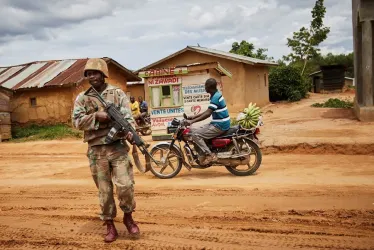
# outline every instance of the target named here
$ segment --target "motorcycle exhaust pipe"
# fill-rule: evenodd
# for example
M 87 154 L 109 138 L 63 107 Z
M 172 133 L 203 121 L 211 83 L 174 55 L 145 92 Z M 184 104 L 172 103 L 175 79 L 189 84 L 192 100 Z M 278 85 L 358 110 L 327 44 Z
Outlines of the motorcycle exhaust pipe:
M 227 166 L 232 166 L 245 165 L 249 164 L 250 160 L 250 156 L 248 153 L 248 155 L 241 156 L 245 158 L 244 159 L 232 158 L 231 159 L 229 158 L 220 159 L 220 157 L 216 162 L 217 164 Z

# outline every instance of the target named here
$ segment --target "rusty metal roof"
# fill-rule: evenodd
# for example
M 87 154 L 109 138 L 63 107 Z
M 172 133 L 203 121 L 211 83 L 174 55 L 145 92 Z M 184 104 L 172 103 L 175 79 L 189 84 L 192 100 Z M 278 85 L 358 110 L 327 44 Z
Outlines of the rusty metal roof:
M 83 74 L 84 67 L 88 59 L 89 58 L 83 59 L 71 59 L 61 60 L 39 61 L 13 66 L 0 68 L 0 86 L 14 90 L 48 87 L 59 86 L 66 86 L 74 83 L 79 84 L 84 79 Z M 103 59 L 109 64 L 111 63 L 123 71 L 128 81 L 137 81 L 142 80 L 132 72 L 114 60 L 106 57 Z
M 19 71 L 25 67 L 23 66 L 13 66 L 15 67 L 10 67 L 2 72 L 0 75 L 0 82 L 2 82 L 6 80 Z
M 22 84 L 23 85 L 17 88 L 23 88 L 42 87 L 47 83 L 57 76 L 59 74 L 71 66 L 77 61 L 75 60 L 65 60 L 61 61 L 57 61 L 48 66 L 42 73 L 36 75 L 32 78 L 30 79 L 26 82 Z
M 47 63 L 45 62 L 41 62 L 43 63 L 36 63 L 31 65 L 18 74 L 11 78 L 3 82 L 2 86 L 8 88 L 12 88 L 20 82 L 42 67 Z

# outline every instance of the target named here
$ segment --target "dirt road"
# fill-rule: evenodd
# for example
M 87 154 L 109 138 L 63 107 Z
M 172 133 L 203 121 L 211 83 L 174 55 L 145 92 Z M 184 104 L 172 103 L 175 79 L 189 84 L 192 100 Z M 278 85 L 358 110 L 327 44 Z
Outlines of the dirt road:
M 355 120 L 351 110 L 341 109 L 318 109 L 309 107 L 312 103 L 324 101 L 331 97 L 354 98 L 351 93 L 329 95 L 312 94 L 310 98 L 299 102 L 270 105 L 264 109 L 265 126 L 261 128 L 260 139 L 268 154 L 263 156 L 263 163 L 256 175 L 247 177 L 234 177 L 221 167 L 204 170 L 182 171 L 178 176 L 170 180 L 158 180 L 149 173 L 142 175 L 136 171 L 136 186 L 137 210 L 134 217 L 139 223 L 142 234 L 138 241 L 129 240 L 121 222 L 121 214 L 116 219 L 116 224 L 120 232 L 120 238 L 109 246 L 102 242 L 105 229 L 98 217 L 99 209 L 97 191 L 91 178 L 85 155 L 86 145 L 74 140 L 0 144 L 0 249 L 224 249 L 374 249 L 374 150 L 373 135 L 374 123 L 361 123 Z
M 85 145 L 79 141 L 68 141 L 59 142 L 5 143 L 0 146 L 0 249 L 215 249 L 374 249 L 374 155 L 307 155 L 287 154 L 265 155 L 261 167 L 256 175 L 248 177 L 233 177 L 225 169 L 217 168 L 205 170 L 182 171 L 176 178 L 169 180 L 158 180 L 150 174 L 142 175 L 136 171 L 136 193 L 138 208 L 134 215 L 142 231 L 141 239 L 134 241 L 128 239 L 119 215 L 115 220 L 120 233 L 120 238 L 109 246 L 102 242 L 105 229 L 98 217 L 99 210 L 97 192 L 90 175 L 84 153 Z

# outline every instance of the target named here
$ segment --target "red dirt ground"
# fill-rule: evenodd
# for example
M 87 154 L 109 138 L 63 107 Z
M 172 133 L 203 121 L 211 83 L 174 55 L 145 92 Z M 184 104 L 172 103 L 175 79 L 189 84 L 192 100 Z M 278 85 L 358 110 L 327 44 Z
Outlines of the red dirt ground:
M 137 240 L 130 240 L 121 221 L 121 216 L 116 217 L 116 225 L 120 232 L 119 240 L 109 245 L 103 242 L 104 227 L 98 217 L 99 209 L 97 191 L 91 178 L 85 153 L 86 147 L 81 141 L 73 140 L 15 143 L 3 143 L 0 147 L 0 247 L 4 249 L 225 249 L 374 249 L 374 154 L 371 150 L 361 151 L 359 145 L 372 143 L 372 124 L 363 124 L 346 115 L 347 111 L 309 108 L 310 104 L 327 95 L 314 96 L 299 103 L 270 105 L 266 109 L 265 123 L 261 136 L 264 151 L 263 164 L 255 175 L 247 177 L 236 177 L 220 167 L 203 170 L 182 171 L 177 177 L 169 180 L 159 180 L 150 173 L 140 174 L 135 169 L 137 210 L 134 214 L 135 220 L 139 222 L 141 237 Z M 317 144 L 330 145 L 330 152 Z M 333 150 L 340 147 L 340 151 Z

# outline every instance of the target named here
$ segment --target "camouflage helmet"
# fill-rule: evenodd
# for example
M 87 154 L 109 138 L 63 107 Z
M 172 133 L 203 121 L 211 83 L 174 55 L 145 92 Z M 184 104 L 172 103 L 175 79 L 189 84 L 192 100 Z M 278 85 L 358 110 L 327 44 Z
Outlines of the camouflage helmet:
M 86 78 L 86 71 L 90 70 L 94 70 L 99 71 L 102 73 L 103 73 L 104 77 L 109 78 L 109 74 L 107 64 L 103 59 L 99 58 L 90 58 L 87 62 L 84 69 L 84 75 Z

